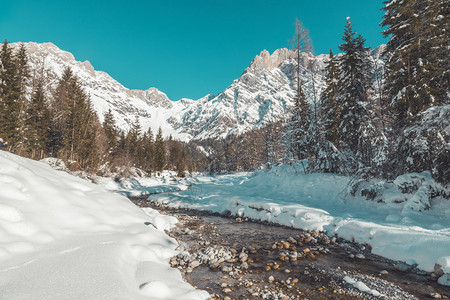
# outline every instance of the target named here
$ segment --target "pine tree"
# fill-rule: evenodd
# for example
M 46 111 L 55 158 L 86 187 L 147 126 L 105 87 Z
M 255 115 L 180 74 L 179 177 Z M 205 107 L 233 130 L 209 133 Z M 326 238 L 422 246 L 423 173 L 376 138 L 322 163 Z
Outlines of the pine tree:
M 445 182 L 448 178 L 448 174 L 442 166 L 448 165 L 448 151 L 443 145 L 448 142 L 449 137 L 444 130 L 446 122 L 444 116 L 448 115 L 449 94 L 450 68 L 449 59 L 450 51 L 448 46 L 449 34 L 449 9 L 448 1 L 436 0 L 404 0 L 400 1 L 384 1 L 384 8 L 385 14 L 381 25 L 388 27 L 384 32 L 385 36 L 390 38 L 386 48 L 385 54 L 388 59 L 386 63 L 386 76 L 385 93 L 387 106 L 386 110 L 393 120 L 392 150 L 390 159 L 391 171 L 391 177 L 407 172 L 430 170 L 436 179 Z M 441 120 L 435 123 L 432 118 Z
M 322 100 L 322 106 L 323 128 L 325 135 L 325 139 L 330 142 L 334 145 L 338 145 L 338 132 L 340 116 L 340 107 L 338 106 L 338 102 L 336 98 L 338 94 L 338 74 L 339 72 L 338 67 L 339 67 L 336 56 L 335 56 L 330 48 L 330 55 L 325 68 L 326 74 L 326 87 L 321 96 Z
M 48 150 L 48 145 L 50 141 L 50 112 L 46 101 L 44 92 L 43 79 L 39 77 L 29 105 L 27 109 L 25 125 L 27 129 L 26 132 L 27 146 L 31 149 L 29 149 L 31 157 L 32 158 L 42 159 Z
M 141 139 L 142 129 L 139 120 L 140 119 L 136 116 L 134 121 L 132 124 L 127 136 L 129 147 L 129 152 L 130 156 L 134 158 L 137 163 L 140 159 L 140 155 L 142 155 L 142 151 L 140 151 L 142 147 L 141 143 Z
M 155 151 L 154 160 L 155 158 L 154 166 L 156 170 L 156 171 L 161 172 L 163 171 L 165 166 L 166 166 L 166 152 L 165 145 L 162 133 L 162 131 L 161 127 L 159 127 L 158 132 L 156 136 L 155 143 Z
M 107 152 L 112 155 L 117 145 L 118 139 L 118 134 L 115 121 L 114 116 L 110 108 L 104 115 L 104 120 L 102 125 L 106 135 L 107 141 Z
M 154 162 L 154 151 L 155 153 L 154 144 L 154 139 L 152 130 L 149 128 L 145 136 L 144 144 L 145 160 L 145 166 L 144 168 L 150 175 L 154 167 L 153 160 Z
M 71 102 L 69 91 L 69 86 L 71 79 L 72 81 L 73 74 L 70 68 L 66 68 L 64 71 L 62 76 L 54 93 L 51 103 L 51 131 L 50 154 L 53 156 L 58 156 L 62 158 L 66 158 L 65 149 L 63 149 L 64 141 L 69 136 L 69 130 L 67 127 L 67 122 L 69 118 L 69 102 Z
M 16 57 L 14 55 L 11 48 L 6 40 L 5 41 L 0 52 L 0 60 L 1 64 L 0 75 L 0 119 L 2 120 L 0 123 L 0 135 L 11 145 L 11 150 L 14 150 L 20 139 L 20 119 L 17 117 L 21 115 L 21 97 L 23 92 L 21 84 L 21 78 L 18 73 Z
M 385 14 L 381 25 L 388 27 L 383 33 L 385 37 L 390 37 L 385 50 L 385 54 L 388 58 L 386 65 L 386 88 L 385 95 L 391 101 L 388 107 L 394 121 L 394 129 L 396 133 L 402 130 L 405 126 L 409 125 L 415 116 L 429 107 L 441 103 L 448 102 L 449 74 L 449 68 L 448 57 L 450 53 L 448 48 L 449 26 L 448 15 L 449 7 L 439 0 L 426 1 L 404 0 L 400 1 L 384 1 Z
M 66 68 L 56 90 L 52 107 L 53 130 L 52 135 L 52 146 L 60 158 L 69 160 L 70 163 L 76 163 L 81 167 L 90 167 L 95 166 L 98 161 L 98 154 L 96 145 L 97 129 L 100 125 L 98 120 L 93 110 L 89 97 L 86 95 L 77 79 L 73 74 L 70 68 Z
M 18 132 L 19 130 L 19 137 L 17 141 L 16 150 L 17 155 L 23 155 L 26 150 L 27 146 L 26 135 L 27 135 L 26 120 L 27 116 L 26 112 L 26 108 L 28 104 L 28 100 L 26 94 L 26 90 L 27 82 L 30 76 L 30 73 L 28 63 L 28 58 L 27 54 L 26 49 L 23 43 L 20 43 L 19 47 L 16 53 L 15 58 L 17 73 L 19 79 L 20 91 L 21 97 L 18 99 L 20 107 L 20 114 L 17 116 L 19 125 Z
M 364 46 L 365 40 L 361 35 L 357 35 L 353 30 L 353 26 L 349 18 L 342 38 L 344 42 L 339 47 L 344 53 L 339 60 L 340 69 L 338 87 L 339 85 L 337 100 L 340 113 L 339 136 L 339 144 L 338 148 L 342 148 L 344 152 L 348 152 L 352 155 L 358 151 L 359 135 L 363 120 L 368 114 L 367 108 L 368 100 L 368 92 L 370 73 L 370 62 L 368 59 L 368 49 Z

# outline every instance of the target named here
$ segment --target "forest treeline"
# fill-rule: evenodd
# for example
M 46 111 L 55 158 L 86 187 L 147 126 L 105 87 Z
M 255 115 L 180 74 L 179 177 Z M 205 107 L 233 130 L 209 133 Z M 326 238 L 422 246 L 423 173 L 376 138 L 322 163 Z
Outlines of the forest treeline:
M 291 83 L 296 91 L 291 115 L 286 119 L 243 134 L 186 143 L 163 137 L 160 129 L 155 135 L 151 130 L 143 132 L 137 118 L 127 133 L 117 129 L 111 110 L 104 115 L 104 122 L 100 123 L 82 86 L 70 69 L 66 69 L 54 91 L 47 91 L 44 77 L 35 70 L 31 77 L 25 48 L 22 44 L 14 54 L 7 42 L 3 44 L 0 55 L 0 135 L 10 143 L 10 151 L 34 159 L 40 159 L 48 156 L 61 158 L 73 168 L 94 172 L 132 167 L 137 167 L 148 173 L 165 169 L 178 170 L 181 177 L 185 170 L 216 173 L 258 169 L 279 164 L 302 163 L 308 172 L 327 172 L 365 177 L 394 178 L 401 174 L 429 170 L 438 182 L 448 183 L 450 178 L 449 164 L 450 123 L 449 89 L 450 75 L 449 56 L 449 7 L 444 0 L 384 1 L 383 34 L 390 39 L 381 56 L 383 63 L 382 69 L 371 57 L 362 34 L 357 34 L 350 19 L 346 23 L 340 47 L 342 54 L 334 55 L 331 51 L 325 67 L 326 87 L 321 94 L 314 94 L 312 101 L 305 96 L 300 63 L 301 52 L 312 52 L 312 45 L 306 28 L 297 20 L 292 46 L 296 54 L 297 68 Z
M 150 129 L 143 133 L 138 119 L 134 120 L 128 133 L 121 131 L 117 128 L 111 109 L 105 115 L 102 124 L 93 109 L 90 99 L 83 89 L 81 83 L 69 68 L 65 69 L 62 76 L 59 80 L 55 90 L 48 89 L 42 70 L 30 70 L 25 46 L 21 44 L 15 52 L 6 40 L 1 47 L 0 56 L 0 136 L 9 143 L 9 151 L 28 158 L 39 159 L 54 157 L 64 160 L 71 170 L 83 170 L 94 173 L 122 172 L 125 176 L 132 166 L 149 174 L 167 169 L 176 170 L 179 176 L 184 176 L 185 170 L 196 171 L 205 168 L 206 156 L 201 151 L 189 144 L 163 137 L 161 129 L 154 135 Z

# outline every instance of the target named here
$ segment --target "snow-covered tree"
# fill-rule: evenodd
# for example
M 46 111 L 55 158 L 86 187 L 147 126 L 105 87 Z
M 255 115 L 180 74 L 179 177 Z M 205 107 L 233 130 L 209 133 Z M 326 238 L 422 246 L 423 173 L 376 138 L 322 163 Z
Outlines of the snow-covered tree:
M 372 142 L 367 135 L 368 129 L 373 126 L 372 119 L 372 108 L 369 99 L 369 93 L 371 73 L 371 66 L 369 58 L 368 48 L 364 46 L 365 40 L 361 35 L 357 35 L 353 28 L 352 23 L 348 17 L 343 38 L 344 43 L 339 46 L 343 53 L 339 60 L 338 88 L 334 107 L 331 112 L 335 118 L 338 111 L 339 113 L 338 135 L 336 147 L 346 156 L 351 164 L 348 168 L 356 171 L 359 167 L 360 163 L 357 159 L 365 159 L 366 155 L 360 155 L 364 152 L 369 153 L 367 150 L 368 145 Z M 334 125 L 332 120 L 329 124 Z
M 309 149 L 307 138 L 307 133 L 310 122 L 311 112 L 309 104 L 304 93 L 302 85 L 301 66 L 300 61 L 302 53 L 312 52 L 312 43 L 309 36 L 309 32 L 297 18 L 295 25 L 295 30 L 294 35 L 290 42 L 292 48 L 296 54 L 296 71 L 295 75 L 296 93 L 294 99 L 294 105 L 292 111 L 292 115 L 285 125 L 284 141 L 286 145 L 286 150 L 285 161 L 291 162 L 294 160 L 298 160 L 307 158 Z

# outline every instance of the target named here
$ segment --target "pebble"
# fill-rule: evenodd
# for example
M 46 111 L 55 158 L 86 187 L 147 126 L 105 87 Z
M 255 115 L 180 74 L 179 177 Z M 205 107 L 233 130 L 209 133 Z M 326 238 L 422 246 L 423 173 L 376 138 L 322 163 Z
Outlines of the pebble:
M 351 255 L 350 253 L 349 258 L 353 259 L 355 257 L 352 253 Z
M 200 262 L 197 260 L 192 261 L 189 265 L 189 267 L 193 269 L 199 266 L 200 266 Z
M 437 299 L 441 299 L 443 297 L 438 293 L 432 293 L 429 295 L 433 298 Z
M 269 276 L 268 280 L 270 281 L 268 282 L 273 282 L 274 281 L 274 277 L 273 276 Z
M 356 256 L 355 257 L 359 259 L 365 259 L 365 256 L 362 254 L 356 254 Z
M 230 293 L 233 291 L 229 288 L 226 288 L 222 290 L 224 291 L 222 292 L 226 293 Z
M 232 267 L 230 266 L 228 266 L 224 265 L 223 267 L 222 265 L 221 271 L 224 272 L 230 272 L 232 271 Z
M 382 270 L 381 272 L 380 270 L 380 275 L 388 275 L 389 274 L 387 270 Z

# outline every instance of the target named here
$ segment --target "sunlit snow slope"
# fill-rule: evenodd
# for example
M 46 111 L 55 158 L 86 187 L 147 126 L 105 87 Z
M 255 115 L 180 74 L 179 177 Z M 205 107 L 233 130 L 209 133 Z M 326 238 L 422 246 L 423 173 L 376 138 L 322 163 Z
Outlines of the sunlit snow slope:
M 176 218 L 161 215 L 156 211 L 149 209 L 145 213 L 134 205 L 125 197 L 111 193 L 98 186 L 60 171 L 56 171 L 46 164 L 19 157 L 0 150 L 0 299 L 18 299 L 207 299 L 208 293 L 199 291 L 183 281 L 179 270 L 170 268 L 168 259 L 177 253 L 174 249 L 178 246 L 175 240 L 165 234 L 163 229 L 168 229 L 175 224 Z

